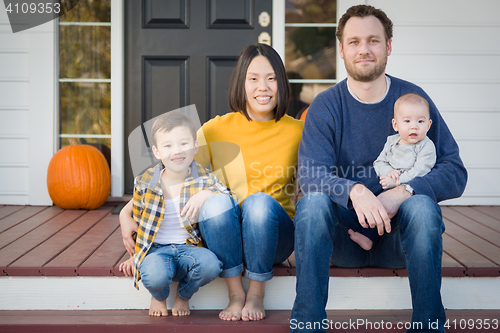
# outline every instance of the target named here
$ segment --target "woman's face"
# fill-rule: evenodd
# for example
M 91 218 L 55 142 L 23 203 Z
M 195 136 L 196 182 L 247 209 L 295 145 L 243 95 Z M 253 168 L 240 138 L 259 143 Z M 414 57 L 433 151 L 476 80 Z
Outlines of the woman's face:
M 278 101 L 278 86 L 275 73 L 268 59 L 264 56 L 259 55 L 252 60 L 247 70 L 245 85 L 246 106 L 248 115 L 252 120 L 261 121 L 267 121 L 275 118 L 274 111 Z

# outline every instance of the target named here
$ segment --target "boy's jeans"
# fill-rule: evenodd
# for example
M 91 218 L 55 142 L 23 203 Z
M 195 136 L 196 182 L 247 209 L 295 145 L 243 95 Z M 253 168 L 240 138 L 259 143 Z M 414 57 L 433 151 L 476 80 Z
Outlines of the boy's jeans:
M 294 234 L 294 228 L 292 220 L 280 204 L 273 198 L 267 194 L 261 192 L 250 195 L 242 204 L 241 209 L 229 196 L 221 194 L 214 195 L 207 200 L 201 211 L 199 219 L 199 227 L 208 248 L 216 254 L 223 264 L 223 270 L 219 277 L 228 278 L 238 275 L 243 271 L 243 261 L 246 267 L 245 274 L 249 279 L 257 281 L 266 281 L 272 278 L 273 274 L 272 264 L 281 263 L 293 252 Z
M 442 236 L 444 226 L 439 205 L 427 196 L 415 195 L 404 201 L 395 217 L 391 221 L 391 233 L 383 235 L 375 246 L 369 251 L 364 250 L 350 239 L 347 230 L 352 229 L 359 232 L 361 228 L 355 213 L 333 203 L 327 194 L 317 192 L 308 194 L 299 201 L 296 208 L 295 223 L 295 252 L 297 277 L 296 297 L 291 316 L 290 332 L 309 332 L 313 330 L 297 329 L 308 322 L 322 322 L 326 317 L 325 307 L 328 299 L 329 271 L 330 262 L 336 266 L 347 267 L 358 267 L 375 266 L 391 268 L 407 267 L 412 299 L 413 311 L 412 322 L 421 322 L 425 332 L 432 332 L 427 327 L 429 322 L 434 323 L 439 320 L 439 332 L 444 332 L 445 313 L 440 294 L 441 282 Z M 372 292 L 383 294 L 384 290 L 376 290 Z M 323 328 L 316 332 L 326 332 Z
M 164 245 L 153 243 L 149 251 L 141 263 L 139 270 L 143 284 L 157 301 L 163 301 L 168 297 L 170 284 L 174 281 L 179 281 L 177 294 L 181 300 L 189 300 L 198 289 L 212 281 L 220 274 L 222 265 L 213 252 L 203 247 L 194 247 L 186 244 L 180 245 Z

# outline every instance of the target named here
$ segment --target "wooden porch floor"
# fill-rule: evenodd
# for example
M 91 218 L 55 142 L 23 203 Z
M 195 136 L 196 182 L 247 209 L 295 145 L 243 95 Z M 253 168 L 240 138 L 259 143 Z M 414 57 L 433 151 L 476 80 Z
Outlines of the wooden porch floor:
M 107 203 L 99 209 L 91 211 L 81 210 L 64 210 L 57 207 L 19 206 L 0 205 L 0 276 L 124 276 L 118 269 L 119 264 L 128 258 L 122 242 L 118 219 L 118 215 L 112 214 L 116 204 Z M 500 276 L 500 206 L 450 206 L 442 208 L 446 229 L 443 239 L 444 246 L 443 265 L 443 276 L 451 277 L 474 276 Z M 368 268 L 350 269 L 331 267 L 330 276 L 406 276 L 406 269 L 395 270 L 378 268 Z M 275 267 L 275 275 L 284 276 L 295 275 L 295 269 L 292 262 Z

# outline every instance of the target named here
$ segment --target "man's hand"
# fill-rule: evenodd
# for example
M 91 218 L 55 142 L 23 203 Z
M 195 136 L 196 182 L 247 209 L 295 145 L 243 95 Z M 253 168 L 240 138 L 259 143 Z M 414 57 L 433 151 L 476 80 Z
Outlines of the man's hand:
M 199 214 L 203 205 L 209 197 L 213 196 L 213 192 L 209 190 L 204 190 L 197 193 L 191 197 L 184 207 L 180 215 L 187 219 L 192 220 Z
M 391 229 L 390 219 L 386 211 L 386 208 L 372 192 L 362 184 L 358 183 L 353 185 L 349 195 L 361 226 L 365 228 L 369 226 L 372 228 L 377 227 L 379 236 L 384 234 L 384 228 L 387 233 L 390 233 Z
M 120 213 L 119 218 L 121 229 L 122 234 L 123 242 L 128 253 L 133 257 L 135 250 L 135 241 L 132 236 L 132 235 L 138 231 L 138 225 L 135 221 L 132 216 L 133 204 L 133 198 L 124 206 Z
M 123 272 L 126 277 L 133 277 L 134 263 L 134 258 L 132 257 L 126 261 L 120 264 L 119 267 L 119 271 Z
M 412 195 L 405 189 L 405 185 L 400 185 L 396 187 L 387 191 L 383 192 L 376 197 L 379 199 L 382 204 L 387 212 L 388 216 L 392 219 L 397 213 L 401 204 Z

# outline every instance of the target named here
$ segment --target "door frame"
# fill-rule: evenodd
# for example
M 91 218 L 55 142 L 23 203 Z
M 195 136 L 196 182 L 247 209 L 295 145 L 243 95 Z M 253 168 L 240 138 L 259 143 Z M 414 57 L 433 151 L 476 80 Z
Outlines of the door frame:
M 124 134 L 124 66 L 125 59 L 124 46 L 124 4 L 125 0 L 113 0 L 111 6 L 111 110 L 111 197 L 122 197 L 124 194 L 124 157 L 126 146 Z M 273 24 L 271 37 L 272 45 L 284 61 L 285 37 L 285 32 L 284 28 L 285 20 L 285 0 L 273 0 L 273 11 L 272 16 Z

